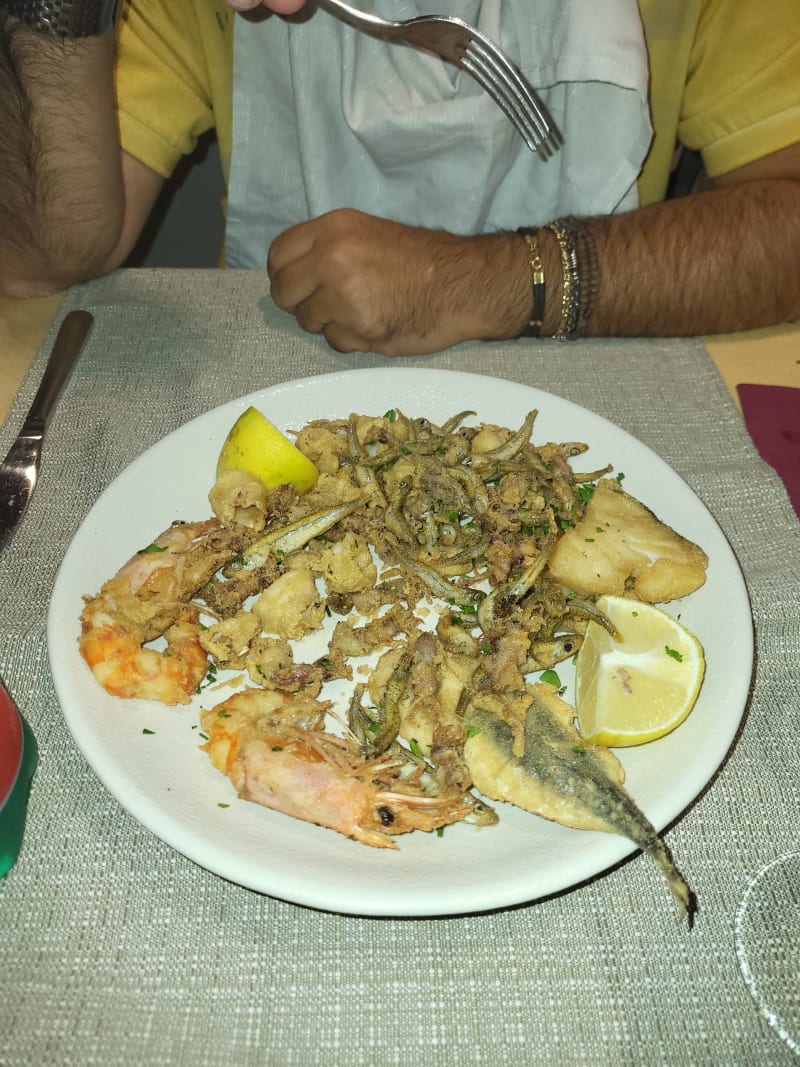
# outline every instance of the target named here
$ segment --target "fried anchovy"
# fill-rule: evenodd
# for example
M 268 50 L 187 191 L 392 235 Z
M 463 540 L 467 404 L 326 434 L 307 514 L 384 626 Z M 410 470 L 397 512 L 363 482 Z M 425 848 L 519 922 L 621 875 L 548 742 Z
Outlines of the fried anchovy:
M 278 525 L 271 529 L 249 547 L 245 559 L 245 566 L 250 570 L 262 565 L 270 555 L 287 555 L 308 543 L 311 539 L 325 532 L 357 508 L 363 506 L 363 498 L 359 498 L 307 515 L 296 521 L 283 525 Z
M 361 702 L 365 687 L 361 685 L 355 687 L 350 707 L 348 725 L 359 744 L 362 754 L 372 757 L 382 755 L 396 739 L 400 725 L 400 702 L 408 683 L 411 657 L 407 652 L 401 658 L 394 670 L 387 685 L 380 707 L 374 710 L 375 714 L 369 714 L 362 706 Z
M 534 422 L 538 413 L 535 409 L 529 412 L 520 428 L 503 444 L 494 449 L 481 453 L 473 454 L 473 465 L 510 460 L 527 444 L 530 439 Z
M 589 746 L 580 745 L 580 736 L 561 724 L 541 698 L 535 696 L 526 714 L 524 736 L 526 742 L 522 757 L 513 756 L 513 731 L 508 723 L 485 709 L 473 708 L 469 713 L 469 721 L 486 733 L 491 743 L 502 751 L 530 777 L 544 782 L 556 792 L 568 797 L 571 804 L 586 811 L 606 824 L 608 830 L 629 838 L 654 861 L 663 874 L 682 915 L 686 913 L 690 928 L 697 908 L 696 899 L 655 829 L 624 788 L 612 780 Z

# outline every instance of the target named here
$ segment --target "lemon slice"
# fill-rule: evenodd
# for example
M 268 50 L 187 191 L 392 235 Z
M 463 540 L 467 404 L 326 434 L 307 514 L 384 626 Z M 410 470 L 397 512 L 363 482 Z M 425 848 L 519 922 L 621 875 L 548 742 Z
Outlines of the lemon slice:
M 238 418 L 229 432 L 221 449 L 216 470 L 217 478 L 228 470 L 246 470 L 258 477 L 269 488 L 291 483 L 301 495 L 306 492 L 317 482 L 318 471 L 315 465 L 258 410 L 250 406 Z
M 702 683 L 705 667 L 703 649 L 698 639 L 673 617 L 652 605 L 621 597 L 608 595 L 598 598 L 597 607 L 615 626 L 620 637 L 616 639 L 599 623 L 590 621 L 576 664 L 576 709 L 580 732 L 587 741 L 607 746 L 622 747 L 640 745 L 669 733 L 685 719 L 694 705 Z

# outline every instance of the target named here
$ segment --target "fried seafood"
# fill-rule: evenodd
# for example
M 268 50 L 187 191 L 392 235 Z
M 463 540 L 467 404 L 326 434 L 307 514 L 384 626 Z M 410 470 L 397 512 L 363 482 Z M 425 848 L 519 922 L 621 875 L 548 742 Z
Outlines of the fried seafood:
M 514 430 L 491 424 L 467 425 L 471 412 L 460 412 L 440 425 L 392 409 L 383 416 L 311 421 L 296 434 L 296 445 L 321 472 L 312 489 L 301 496 L 289 485 L 266 490 L 249 475 L 229 470 L 209 494 L 216 520 L 173 527 L 86 602 L 80 650 L 109 693 L 186 703 L 206 673 L 208 655 L 214 667 L 242 671 L 254 686 L 201 713 L 212 765 L 229 777 L 241 797 L 378 847 L 394 847 L 394 835 L 460 821 L 490 824 L 497 816 L 468 791 L 475 786 L 485 795 L 563 823 L 625 834 L 656 860 L 681 906 L 691 911 L 691 895 L 656 833 L 622 787 L 622 767 L 609 752 L 584 745 L 571 722 L 575 713 L 547 686 L 531 686 L 529 676 L 576 654 L 591 618 L 615 632 L 591 600 L 606 591 L 651 601 L 682 597 L 703 583 L 707 561 L 704 552 L 666 526 L 601 470 L 576 474 L 570 461 L 587 449 L 578 442 L 532 444 L 535 410 Z M 295 642 L 317 633 L 330 616 L 326 650 L 307 663 L 295 661 Z M 355 684 L 348 708 L 330 706 L 325 686 L 336 679 Z M 168 653 L 143 646 L 163 633 Z
M 635 598 L 652 603 L 666 602 L 686 596 L 704 584 L 708 559 L 703 550 L 674 531 L 637 500 L 623 491 L 614 479 L 602 479 L 598 483 L 581 521 L 561 538 L 549 561 L 550 574 L 557 580 L 583 596 L 632 593 Z
M 570 827 L 611 832 L 628 837 L 654 861 L 663 874 L 682 915 L 688 914 L 690 922 L 697 903 L 659 835 L 623 787 L 624 771 L 615 756 L 609 750 L 585 743 L 573 726 L 574 709 L 559 698 L 554 687 L 544 684 L 529 685 L 523 694 L 507 702 L 478 694 L 465 715 L 473 730 L 465 745 L 465 759 L 476 789 L 491 799 L 511 803 L 535 814 Z
M 170 705 L 189 702 L 206 674 L 208 663 L 206 652 L 214 649 L 212 642 L 204 649 L 200 636 L 200 608 L 192 600 L 202 589 L 207 599 L 212 577 L 236 559 L 239 572 L 260 573 L 260 582 L 265 581 L 267 562 L 275 564 L 278 557 L 298 549 L 329 528 L 360 504 L 357 500 L 318 511 L 286 525 L 277 524 L 255 542 L 250 497 L 247 526 L 234 521 L 227 527 L 218 518 L 196 523 L 176 522 L 127 562 L 114 577 L 105 582 L 96 596 L 87 598 L 81 617 L 80 652 L 103 687 L 115 697 L 151 699 Z M 233 638 L 218 628 L 221 665 L 230 666 L 244 659 L 248 646 L 246 628 L 240 621 L 237 650 Z M 224 495 L 212 490 L 211 498 L 222 515 Z M 167 642 L 165 650 L 144 647 L 163 635 Z M 251 627 L 251 639 L 261 630 Z M 240 486 L 238 482 L 233 487 L 238 494 Z
M 209 493 L 209 502 L 214 513 L 224 526 L 239 525 L 258 533 L 264 528 L 267 516 L 268 500 L 267 489 L 263 482 L 248 471 L 232 470 L 221 474 Z
M 214 766 L 228 776 L 241 797 L 302 820 L 324 826 L 373 847 L 398 848 L 392 837 L 417 829 L 430 831 L 461 820 L 487 826 L 497 822 L 497 815 L 482 801 L 466 792 L 441 792 L 426 762 L 395 743 L 375 758 L 365 759 L 356 740 L 323 732 L 314 711 L 325 711 L 324 705 L 317 703 L 310 710 L 300 698 L 285 699 L 265 690 L 250 689 L 201 714 L 201 720 L 209 739 L 205 747 Z
M 248 540 L 239 529 L 225 530 L 215 519 L 200 523 L 182 523 L 170 527 L 128 561 L 114 577 L 105 582 L 96 596 L 87 599 L 81 615 L 80 651 L 101 685 L 112 695 L 157 700 L 169 705 L 189 702 L 206 673 L 208 660 L 199 640 L 199 610 L 189 599 L 220 567 L 242 552 Z M 143 646 L 164 634 L 168 646 L 162 651 Z

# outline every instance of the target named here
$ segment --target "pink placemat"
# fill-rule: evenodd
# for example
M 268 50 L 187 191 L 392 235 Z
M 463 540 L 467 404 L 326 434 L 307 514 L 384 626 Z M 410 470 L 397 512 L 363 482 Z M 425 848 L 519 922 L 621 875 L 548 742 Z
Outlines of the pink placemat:
M 800 516 L 800 388 L 751 384 L 739 384 L 737 389 L 747 427 L 762 458 L 776 470 L 784 482 L 796 511 Z

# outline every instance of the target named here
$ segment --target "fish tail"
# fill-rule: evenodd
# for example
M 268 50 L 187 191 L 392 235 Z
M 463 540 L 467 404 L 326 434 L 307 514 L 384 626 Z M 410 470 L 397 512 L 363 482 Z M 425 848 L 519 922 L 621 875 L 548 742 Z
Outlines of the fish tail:
M 529 760 L 534 751 L 545 756 L 548 776 L 560 787 L 593 814 L 603 820 L 611 831 L 628 838 L 650 857 L 662 873 L 678 906 L 680 918 L 687 917 L 690 929 L 697 910 L 696 897 L 676 865 L 667 847 L 653 826 L 625 789 L 610 778 L 588 747 L 581 754 L 581 772 L 576 773 L 571 737 L 542 702 L 535 699 L 528 712 L 525 739 L 525 759 Z

